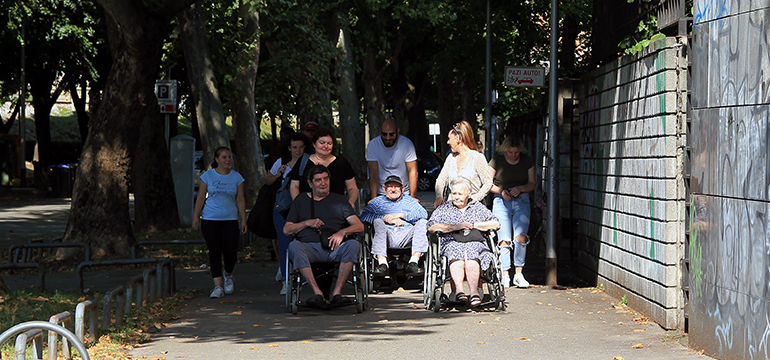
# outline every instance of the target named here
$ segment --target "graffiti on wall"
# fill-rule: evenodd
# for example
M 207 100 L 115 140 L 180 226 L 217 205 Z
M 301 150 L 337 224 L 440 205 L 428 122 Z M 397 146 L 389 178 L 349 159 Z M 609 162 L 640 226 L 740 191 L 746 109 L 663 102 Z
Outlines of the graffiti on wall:
M 770 218 L 770 159 L 767 148 L 770 137 L 770 106 L 767 101 L 770 76 L 766 71 L 770 52 L 770 36 L 766 23 L 770 17 L 770 7 L 746 0 L 695 0 L 692 61 L 693 70 L 692 87 L 695 108 L 692 113 L 692 125 L 688 140 L 692 148 L 691 169 L 692 178 L 690 210 L 691 220 L 688 255 L 690 260 L 690 322 L 691 344 L 719 358 L 769 359 L 770 354 L 770 234 L 767 229 Z

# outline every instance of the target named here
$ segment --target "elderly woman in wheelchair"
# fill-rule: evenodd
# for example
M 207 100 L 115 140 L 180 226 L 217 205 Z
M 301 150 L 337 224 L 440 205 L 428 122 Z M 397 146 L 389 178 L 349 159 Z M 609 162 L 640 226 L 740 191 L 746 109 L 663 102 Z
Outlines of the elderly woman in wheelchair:
M 482 232 L 499 229 L 500 225 L 497 219 L 486 206 L 470 198 L 470 185 L 465 179 L 455 179 L 450 184 L 451 193 L 450 197 L 452 201 L 444 203 L 434 210 L 428 222 L 428 232 L 433 233 L 439 233 L 440 243 L 440 255 L 446 257 L 453 286 L 456 292 L 454 300 L 460 303 L 466 303 L 471 306 L 477 306 L 481 304 L 481 296 L 479 292 L 480 279 L 482 271 L 486 271 L 496 259 L 493 253 L 490 249 Z M 467 280 L 470 295 L 466 295 L 463 290 L 463 280 Z

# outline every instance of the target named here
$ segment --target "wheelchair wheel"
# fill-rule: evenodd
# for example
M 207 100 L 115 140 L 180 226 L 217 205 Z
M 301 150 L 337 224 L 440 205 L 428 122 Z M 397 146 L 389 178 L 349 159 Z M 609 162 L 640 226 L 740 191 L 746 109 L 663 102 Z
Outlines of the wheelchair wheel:
M 291 287 L 287 293 L 287 299 L 291 298 L 290 302 L 287 308 L 292 314 L 292 315 L 296 315 L 298 312 L 299 290 L 299 286 L 294 280 Z
M 441 308 L 441 305 L 442 289 L 438 287 L 437 288 L 433 290 L 433 295 L 431 301 L 431 310 L 434 312 L 439 312 Z
M 433 292 L 437 285 L 438 270 L 437 259 L 438 245 L 432 240 L 429 245 L 427 254 L 424 263 L 425 271 L 423 285 L 423 290 L 424 306 L 430 308 L 432 299 L 431 298 Z
M 360 287 L 356 289 L 356 295 L 355 293 L 356 301 L 356 307 L 357 313 L 362 313 L 366 308 L 366 296 L 362 287 Z

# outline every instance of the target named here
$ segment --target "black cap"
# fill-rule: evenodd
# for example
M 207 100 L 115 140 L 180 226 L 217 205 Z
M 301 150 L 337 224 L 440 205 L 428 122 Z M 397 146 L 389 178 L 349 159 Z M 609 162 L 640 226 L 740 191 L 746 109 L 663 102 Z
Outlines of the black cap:
M 403 187 L 404 186 L 400 178 L 401 177 L 399 177 L 395 175 L 391 175 L 387 177 L 384 183 L 385 184 L 387 184 L 393 182 L 397 183 L 401 186 Z

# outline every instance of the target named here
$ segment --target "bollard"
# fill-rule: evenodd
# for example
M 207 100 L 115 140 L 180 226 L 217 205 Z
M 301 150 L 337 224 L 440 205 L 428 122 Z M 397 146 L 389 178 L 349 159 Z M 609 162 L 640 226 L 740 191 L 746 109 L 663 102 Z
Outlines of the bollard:
M 89 310 L 89 336 L 92 342 L 96 342 L 98 338 L 97 317 L 97 302 L 92 300 L 88 300 L 78 304 L 76 308 L 75 319 L 75 329 L 76 337 L 83 343 L 85 339 L 85 328 L 84 319 L 86 310 Z
M 56 360 L 58 351 L 58 333 L 49 330 L 48 335 L 48 356 L 49 360 Z M 67 329 L 66 323 L 72 324 L 71 312 L 65 311 L 64 312 L 54 315 L 49 318 L 49 323 L 60 325 L 64 328 Z M 62 338 L 62 352 L 65 357 L 71 359 L 70 348 L 66 338 Z

